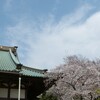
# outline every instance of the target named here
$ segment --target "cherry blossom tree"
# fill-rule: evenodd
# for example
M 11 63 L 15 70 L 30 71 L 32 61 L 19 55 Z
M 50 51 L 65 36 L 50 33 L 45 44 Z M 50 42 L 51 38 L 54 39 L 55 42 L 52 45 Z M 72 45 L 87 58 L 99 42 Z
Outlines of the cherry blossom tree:
M 100 91 L 100 60 L 92 61 L 87 59 L 80 56 L 77 56 L 73 55 L 75 56 L 70 56 L 64 59 L 65 61 L 65 63 L 52 70 L 51 72 L 47 74 L 49 78 L 50 79 L 46 80 L 48 84 L 46 85 L 49 86 L 53 86 L 46 92 L 50 92 L 52 93 L 58 97 L 58 100 L 97 100 L 98 97 L 99 99 Z

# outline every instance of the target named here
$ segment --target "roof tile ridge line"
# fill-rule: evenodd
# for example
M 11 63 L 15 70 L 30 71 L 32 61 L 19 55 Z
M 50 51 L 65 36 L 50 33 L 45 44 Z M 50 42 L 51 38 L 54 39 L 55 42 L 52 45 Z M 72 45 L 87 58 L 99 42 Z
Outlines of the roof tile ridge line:
M 25 68 L 29 70 L 33 71 L 44 74 L 46 72 L 44 70 L 33 68 L 25 66 L 22 67 Z
M 15 53 L 16 57 L 20 64 L 21 64 L 19 58 L 17 51 L 18 46 L 14 46 L 15 50 L 16 49 Z M 12 49 L 11 48 L 11 50 L 12 50 Z
M 22 67 L 28 70 L 40 73 L 40 70 L 33 68 L 25 66 Z
M 16 56 L 12 53 L 12 52 L 10 48 L 9 49 L 9 53 L 11 57 L 11 58 L 16 65 L 20 64 L 20 62 L 18 63 L 13 59 L 12 55 Z M 19 60 L 18 59 L 18 61 L 19 61 Z
M 9 51 L 9 49 L 13 50 L 18 47 L 16 46 L 12 47 L 10 46 L 6 46 L 0 45 L 0 50 L 7 51 Z
M 16 52 L 16 57 L 19 63 L 21 64 L 18 56 L 17 49 L 16 51 L 15 54 Z M 17 48 L 19 47 L 14 46 Z
M 16 57 L 18 60 L 20 62 L 17 51 L 16 52 Z

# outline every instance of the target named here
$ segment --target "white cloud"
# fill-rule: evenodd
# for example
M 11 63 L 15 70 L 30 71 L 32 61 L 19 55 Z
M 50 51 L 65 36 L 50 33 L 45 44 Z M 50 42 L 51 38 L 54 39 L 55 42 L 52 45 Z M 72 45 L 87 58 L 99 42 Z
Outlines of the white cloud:
M 99 57 L 100 55 L 99 50 L 100 52 L 100 46 L 99 48 L 100 40 L 99 38 L 100 34 L 100 27 L 99 29 L 100 23 L 100 12 L 98 12 L 92 15 L 84 22 L 83 21 L 84 18 L 90 9 L 90 7 L 86 6 L 80 9 L 73 14 L 66 16 L 64 16 L 57 24 L 55 21 L 51 20 L 49 22 L 49 19 L 42 23 L 38 23 L 38 25 L 35 23 L 26 22 L 24 19 L 24 21 L 20 21 L 19 23 L 12 27 L 8 27 L 7 29 L 7 33 L 10 37 L 10 45 L 18 45 L 19 47 L 20 58 L 21 58 L 23 63 L 28 65 L 31 66 L 39 68 L 46 68 L 50 69 L 63 62 L 63 58 L 68 55 L 76 54 L 80 54 L 87 57 L 92 58 Z

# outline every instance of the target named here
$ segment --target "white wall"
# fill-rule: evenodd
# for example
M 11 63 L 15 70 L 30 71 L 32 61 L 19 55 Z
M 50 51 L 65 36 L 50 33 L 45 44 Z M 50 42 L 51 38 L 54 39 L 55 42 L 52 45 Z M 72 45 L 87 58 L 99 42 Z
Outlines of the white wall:
M 11 89 L 10 98 L 18 98 L 18 89 Z M 24 98 L 25 98 L 25 89 L 21 89 L 21 96 L 19 97 Z
M 0 97 L 3 98 L 7 98 L 8 94 L 8 89 L 6 88 L 0 88 Z

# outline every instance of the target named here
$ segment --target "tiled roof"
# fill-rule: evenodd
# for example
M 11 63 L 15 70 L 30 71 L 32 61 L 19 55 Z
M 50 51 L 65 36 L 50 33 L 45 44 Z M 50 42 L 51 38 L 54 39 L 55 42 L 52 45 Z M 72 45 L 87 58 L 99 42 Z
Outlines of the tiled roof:
M 4 51 L 0 51 L 0 70 L 5 71 L 14 71 L 12 70 L 16 69 L 16 65 L 11 57 L 10 52 Z
M 34 71 L 24 68 L 22 68 L 22 70 L 20 72 L 22 75 L 27 76 L 40 77 L 45 77 L 44 74 L 42 74 L 38 72 Z
M 13 47 L 6 47 L 0 46 L 0 71 L 9 72 L 13 72 L 18 73 L 24 76 L 37 77 L 44 77 L 46 76 L 42 73 L 45 71 L 41 70 L 27 67 L 22 65 L 21 68 L 22 69 L 17 69 L 17 66 L 20 65 L 21 65 L 18 59 L 18 57 L 15 49 L 17 48 Z

